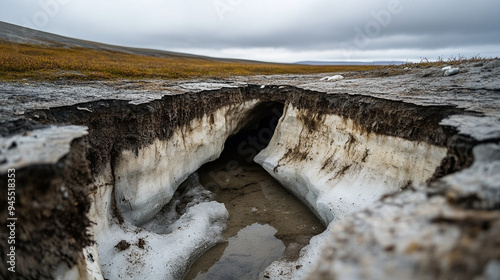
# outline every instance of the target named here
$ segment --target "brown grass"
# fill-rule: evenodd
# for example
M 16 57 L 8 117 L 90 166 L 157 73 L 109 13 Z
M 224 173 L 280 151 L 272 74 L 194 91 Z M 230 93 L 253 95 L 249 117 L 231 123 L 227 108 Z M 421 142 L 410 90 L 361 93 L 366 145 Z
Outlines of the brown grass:
M 61 79 L 84 80 L 135 79 L 176 79 L 199 78 L 221 78 L 238 75 L 281 74 L 298 74 L 321 73 L 367 70 L 374 69 L 378 66 L 316 66 L 242 62 L 227 62 L 201 58 L 157 57 L 129 54 L 115 51 L 90 49 L 84 48 L 46 47 L 37 45 L 17 44 L 0 41 L 0 80 L 6 81 L 23 79 L 38 80 L 56 80 Z

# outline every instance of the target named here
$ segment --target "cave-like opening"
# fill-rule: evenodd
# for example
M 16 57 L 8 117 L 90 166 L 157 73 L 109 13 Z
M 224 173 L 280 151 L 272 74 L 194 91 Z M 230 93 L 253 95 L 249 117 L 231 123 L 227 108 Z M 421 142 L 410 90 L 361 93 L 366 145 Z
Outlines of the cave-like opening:
M 239 159 L 247 162 L 251 162 L 257 153 L 266 147 L 269 143 L 273 135 L 279 120 L 283 114 L 284 104 L 277 102 L 266 102 L 258 105 L 248 114 L 247 123 L 236 134 L 229 137 L 225 143 L 221 157 L 231 154 L 237 153 Z
M 300 249 L 307 245 L 310 239 L 324 230 L 324 226 L 300 201 L 287 191 L 260 166 L 252 161 L 256 154 L 267 146 L 273 135 L 284 108 L 282 103 L 271 102 L 258 105 L 248 116 L 247 124 L 237 133 L 227 139 L 221 156 L 216 160 L 202 166 L 198 171 L 201 184 L 215 195 L 217 201 L 224 203 L 229 213 L 229 218 L 223 236 L 226 241 L 218 244 L 201 256 L 192 266 L 185 279 L 224 279 L 229 276 L 233 279 L 256 279 L 259 273 L 274 261 L 281 258 L 293 260 L 298 258 Z

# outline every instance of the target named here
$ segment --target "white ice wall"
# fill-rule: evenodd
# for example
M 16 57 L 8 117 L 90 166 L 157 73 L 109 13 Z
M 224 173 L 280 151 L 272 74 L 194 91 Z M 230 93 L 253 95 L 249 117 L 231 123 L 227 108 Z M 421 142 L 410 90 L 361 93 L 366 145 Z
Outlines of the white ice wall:
M 422 142 L 415 142 L 395 137 L 366 132 L 351 120 L 334 115 L 323 115 L 313 131 L 309 130 L 300 119 L 315 116 L 288 104 L 283 116 L 269 145 L 255 157 L 255 161 L 262 165 L 268 172 L 307 204 L 327 225 L 367 206 L 385 194 L 397 191 L 409 184 L 415 185 L 423 183 L 430 178 L 446 154 L 447 149 Z
M 255 161 L 263 166 L 272 176 L 309 206 L 329 228 L 339 220 L 354 212 L 361 210 L 384 195 L 398 191 L 406 186 L 422 184 L 432 176 L 446 154 L 447 149 L 422 142 L 414 142 L 400 138 L 366 132 L 351 120 L 342 118 L 336 115 L 324 115 L 319 117 L 305 110 L 299 110 L 289 103 L 269 145 L 256 156 Z M 301 258 L 294 262 L 276 261 L 262 273 L 271 279 L 302 279 L 314 268 L 324 243 L 329 235 L 329 230 L 313 238 L 310 244 L 301 251 Z M 318 119 L 317 127 L 312 131 L 307 128 L 302 120 L 303 118 Z
M 180 279 L 188 267 L 200 254 L 220 240 L 228 214 L 223 204 L 215 202 L 203 202 L 189 209 L 172 227 L 178 229 L 167 234 L 159 234 L 146 230 L 139 226 L 155 217 L 164 205 L 168 203 L 179 185 L 205 162 L 218 158 L 228 137 L 239 130 L 245 123 L 244 119 L 260 101 L 252 100 L 240 104 L 222 107 L 210 115 L 194 120 L 189 124 L 176 130 L 169 140 L 156 140 L 150 145 L 139 149 L 138 153 L 128 150 L 123 151 L 112 169 L 110 164 L 102 169 L 101 175 L 94 179 L 91 208 L 88 215 L 95 224 L 91 230 L 97 245 L 85 249 L 86 255 L 90 252 L 99 252 L 91 259 L 86 256 L 86 267 L 88 279 L 136 279 Z M 124 223 L 120 224 L 118 220 L 113 214 L 113 202 L 115 198 L 118 210 L 124 218 Z M 123 240 L 132 245 L 126 250 L 120 251 L 114 247 Z M 144 249 L 138 246 L 139 238 L 145 241 Z
M 197 170 L 202 164 L 218 158 L 223 149 L 225 141 L 230 135 L 238 131 L 249 111 L 254 108 L 258 101 L 254 100 L 235 105 L 226 106 L 217 110 L 211 115 L 206 115 L 202 118 L 192 120 L 189 125 L 180 128 L 175 131 L 172 137 L 167 140 L 156 140 L 151 145 L 141 148 L 136 155 L 135 151 L 129 150 L 122 151 L 121 155 L 115 164 L 114 170 L 115 184 L 115 193 L 117 205 L 124 218 L 136 225 L 140 225 L 151 219 L 170 200 L 178 186 L 191 174 Z

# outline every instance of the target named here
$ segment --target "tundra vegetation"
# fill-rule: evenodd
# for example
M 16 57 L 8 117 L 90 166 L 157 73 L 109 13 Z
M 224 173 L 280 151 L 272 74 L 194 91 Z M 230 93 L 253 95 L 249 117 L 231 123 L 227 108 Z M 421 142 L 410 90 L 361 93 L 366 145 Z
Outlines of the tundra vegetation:
M 233 76 L 281 74 L 305 74 L 369 70 L 380 68 L 380 66 L 364 65 L 344 65 L 320 66 L 268 63 L 238 60 L 228 60 L 198 57 L 164 56 L 148 56 L 108 50 L 61 46 L 47 46 L 13 43 L 0 40 L 0 80 L 9 81 L 24 79 L 50 81 L 55 81 L 63 79 L 80 80 L 140 79 L 178 79 L 201 78 L 223 78 Z

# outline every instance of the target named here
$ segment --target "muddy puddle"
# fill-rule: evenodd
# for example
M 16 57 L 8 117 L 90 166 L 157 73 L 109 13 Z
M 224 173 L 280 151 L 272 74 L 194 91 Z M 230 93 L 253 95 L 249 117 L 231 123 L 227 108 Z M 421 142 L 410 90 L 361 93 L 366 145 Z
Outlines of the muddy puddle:
M 294 260 L 298 258 L 300 250 L 307 245 L 313 236 L 323 232 L 325 228 L 312 212 L 295 197 L 287 191 L 259 165 L 247 158 L 241 156 L 237 151 L 238 144 L 227 147 L 219 159 L 203 166 L 198 171 L 201 184 L 216 195 L 216 200 L 225 204 L 229 214 L 227 229 L 222 233 L 226 241 L 218 244 L 209 250 L 193 264 L 185 279 L 257 279 L 260 272 L 273 262 L 282 258 L 289 260 Z

